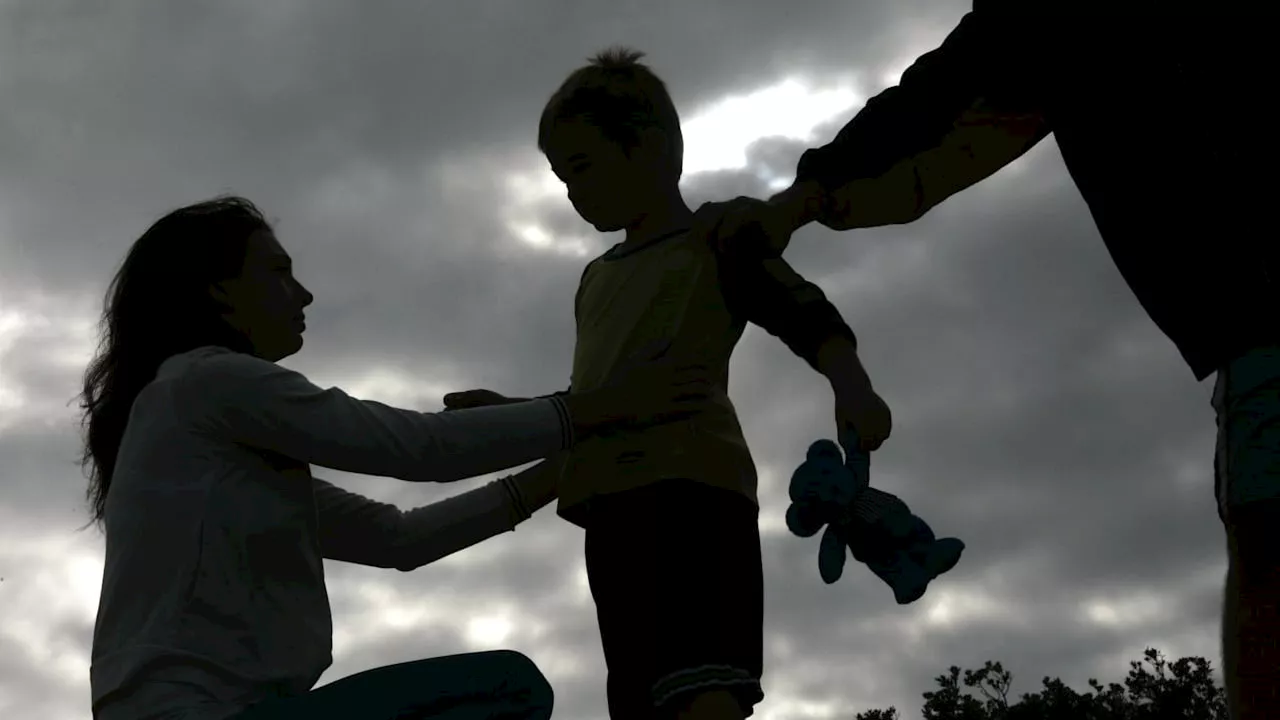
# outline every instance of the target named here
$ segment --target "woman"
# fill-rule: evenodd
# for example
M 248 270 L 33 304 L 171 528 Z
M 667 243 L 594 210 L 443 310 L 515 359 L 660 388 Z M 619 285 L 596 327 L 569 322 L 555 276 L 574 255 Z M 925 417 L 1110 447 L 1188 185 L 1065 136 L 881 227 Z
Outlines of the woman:
M 311 476 L 309 465 L 420 482 L 450 482 L 543 458 L 594 434 L 689 417 L 709 391 L 694 369 L 639 375 L 620 388 L 431 415 L 351 398 L 337 388 L 323 389 L 275 363 L 302 347 L 303 310 L 314 298 L 292 275 L 290 260 L 262 215 L 247 199 L 225 197 L 176 210 L 162 218 L 135 242 L 107 293 L 102 344 L 86 375 L 82 399 L 93 519 L 106 529 L 106 563 L 93 643 L 91 677 L 94 720 L 223 720 L 550 717 L 552 690 L 532 662 L 516 652 L 500 651 L 437 658 L 371 670 L 312 691 L 312 686 L 331 662 L 331 620 L 321 558 L 408 571 L 510 529 L 555 497 L 555 478 L 540 465 L 447 500 L 408 512 L 353 494 Z

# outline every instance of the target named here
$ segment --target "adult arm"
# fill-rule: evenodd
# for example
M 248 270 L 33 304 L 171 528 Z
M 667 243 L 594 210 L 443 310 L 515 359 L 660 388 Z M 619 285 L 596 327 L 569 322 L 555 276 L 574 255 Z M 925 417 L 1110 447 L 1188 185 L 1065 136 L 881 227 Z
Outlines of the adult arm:
M 510 531 L 555 498 L 554 462 L 543 462 L 480 487 L 437 502 L 407 511 L 345 490 L 319 478 L 312 478 L 318 512 L 320 540 L 324 558 L 377 567 L 411 571 L 500 534 Z
M 1041 96 L 1044 68 L 1033 56 L 1039 23 L 1030 21 L 1027 11 L 1006 0 L 975 0 L 973 7 L 939 47 L 921 56 L 904 72 L 898 85 L 874 95 L 829 144 L 803 153 L 793 186 L 770 199 L 799 227 L 815 220 L 833 230 L 864 228 L 912 222 L 954 194 L 982 180 L 1017 159 L 1050 133 Z
M 302 462 L 348 472 L 392 477 L 413 482 L 450 482 L 507 468 L 543 458 L 573 445 L 573 422 L 563 401 L 558 398 L 439 413 L 426 413 L 392 407 L 375 401 L 354 399 L 336 387 L 320 389 L 299 373 L 246 354 L 227 352 L 201 358 L 181 381 L 178 400 L 197 430 L 230 442 L 274 452 Z

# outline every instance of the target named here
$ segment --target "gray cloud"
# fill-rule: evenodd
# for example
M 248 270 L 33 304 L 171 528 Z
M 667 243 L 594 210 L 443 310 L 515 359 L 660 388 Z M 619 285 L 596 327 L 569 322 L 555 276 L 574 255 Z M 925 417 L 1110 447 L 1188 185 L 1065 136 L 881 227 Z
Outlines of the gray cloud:
M 39 642 L 88 657 L 93 614 L 44 594 L 63 570 L 52 547 L 68 542 L 67 561 L 101 556 L 101 537 L 72 531 L 85 522 L 71 397 L 78 389 L 83 328 L 128 245 L 161 213 L 222 191 L 243 193 L 263 205 L 315 297 L 306 349 L 286 362 L 322 384 L 356 384 L 372 369 L 391 369 L 428 385 L 537 395 L 567 386 L 573 334 L 572 300 L 585 258 L 539 250 L 516 240 L 506 224 L 514 205 L 502 174 L 540 169 L 533 136 L 542 102 L 593 51 L 618 41 L 646 51 L 686 117 L 716 101 L 799 74 L 821 81 L 853 72 L 867 86 L 942 38 L 968 3 L 556 3 L 459 6 L 280 3 L 86 4 L 42 0 L 0 6 L 0 308 L 0 401 L 16 387 L 25 404 L 0 413 L 0 643 L 17 650 L 0 653 L 0 710 L 59 720 L 88 717 L 88 683 L 42 655 Z M 896 434 L 874 458 L 874 482 L 899 494 L 938 531 L 969 543 L 964 560 L 917 604 L 900 608 L 880 581 L 853 562 L 833 587 L 818 579 L 815 541 L 779 532 L 788 478 L 812 440 L 831 436 L 829 392 L 821 379 L 765 332 L 749 329 L 732 361 L 730 389 L 761 472 L 767 605 L 764 720 L 811 717 L 789 704 L 798 699 L 843 703 L 843 713 L 894 703 L 909 719 L 946 666 L 1000 659 L 1015 673 L 1015 692 L 1033 691 L 1045 674 L 1082 688 L 1085 678 L 1120 679 L 1146 643 L 1215 660 L 1222 550 L 1212 499 L 1212 418 L 1207 395 L 1123 285 L 1050 140 L 1012 167 L 909 225 L 840 234 L 813 227 L 798 234 L 786 256 L 800 272 L 821 284 L 861 337 L 863 359 L 895 412 Z M 604 718 L 604 673 L 592 603 L 578 589 L 583 536 L 548 511 L 517 531 L 408 575 L 332 563 L 328 569 L 339 652 L 323 683 L 382 664 L 475 650 L 466 625 L 492 608 L 516 607 L 510 645 L 536 659 L 556 687 L 558 718 Z M 689 202 L 768 193 L 761 176 L 789 176 L 807 142 L 765 137 L 749 149 L 749 168 L 694 174 L 685 183 Z M 320 473 L 358 492 L 409 508 L 473 487 L 425 487 L 337 473 Z M 618 238 L 596 236 L 563 204 L 534 209 L 548 234 L 589 238 L 593 256 Z M 44 312 L 52 324 L 5 330 L 12 309 Z M 418 610 L 428 618 L 406 630 L 387 623 L 392 614 Z M 1118 607 L 1113 624 L 1087 620 L 1091 602 Z M 434 410 L 439 398 L 384 396 L 378 400 Z M 848 116 L 819 126 L 814 143 L 831 138 Z

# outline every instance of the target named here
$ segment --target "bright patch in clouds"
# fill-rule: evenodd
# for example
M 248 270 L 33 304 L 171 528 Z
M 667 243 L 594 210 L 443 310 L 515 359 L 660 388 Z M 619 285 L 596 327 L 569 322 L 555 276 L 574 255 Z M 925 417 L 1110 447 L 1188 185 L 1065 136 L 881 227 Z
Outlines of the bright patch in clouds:
M 728 96 L 705 106 L 685 120 L 682 126 L 685 146 L 683 179 L 704 172 L 748 169 L 747 150 L 755 142 L 769 137 L 815 142 L 814 129 L 835 118 L 845 116 L 862 101 L 862 96 L 844 81 L 820 89 L 801 79 L 790 78 L 744 95 Z M 539 154 L 532 169 L 502 173 L 508 198 L 505 224 L 511 234 L 533 248 L 584 258 L 591 252 L 590 230 L 584 222 L 582 235 L 565 236 L 554 232 L 539 220 L 543 210 L 554 204 L 569 208 L 564 185 L 552 172 Z M 771 189 L 779 190 L 789 185 L 793 178 L 761 175 Z
M 0 412 L 7 414 L 20 409 L 24 404 L 24 396 L 16 382 L 6 376 L 2 360 L 5 350 L 4 345 L 9 344 L 5 342 L 7 336 L 12 337 L 20 332 L 22 317 L 17 313 L 5 313 L 0 315 Z M 0 424 L 1 431 L 5 424 Z
M 539 249 L 550 250 L 577 257 L 584 257 L 590 252 L 584 240 L 573 238 L 560 240 L 535 222 L 510 222 L 506 225 L 512 233 L 529 245 Z
M 714 103 L 685 122 L 682 128 L 685 142 L 684 168 L 686 176 L 702 172 L 745 168 L 747 164 L 746 149 L 761 138 L 778 137 L 804 141 L 813 140 L 813 129 L 835 117 L 845 115 L 860 102 L 860 95 L 846 84 L 818 90 L 800 79 L 789 78 L 781 82 L 745 95 L 727 97 Z
M 840 701 L 819 702 L 802 700 L 797 696 L 790 698 L 784 696 L 780 697 L 770 690 L 769 699 L 769 709 L 760 713 L 760 720 L 782 720 L 788 718 L 803 718 L 817 720 L 831 718 L 847 717 L 848 709 L 844 703 Z
M 510 199 L 504 224 L 514 236 L 533 248 L 585 259 L 590 254 L 592 246 L 585 234 L 589 227 L 583 222 L 584 235 L 565 235 L 552 233 L 538 219 L 541 210 L 552 204 L 561 204 L 567 207 L 568 201 L 565 186 L 548 167 L 546 161 L 539 155 L 537 159 L 537 171 L 507 173 L 504 177 L 505 185 Z
M 75 404 L 68 404 L 74 394 L 79 391 L 78 380 L 91 358 L 97 339 L 97 316 L 101 310 L 101 297 L 97 295 L 53 296 L 36 291 L 0 297 L 0 412 L 0 432 L 19 423 L 51 424 L 72 419 L 77 411 Z M 24 387 L 34 369 L 42 373 L 54 370 L 66 373 L 68 382 L 64 396 L 48 397 Z M 22 363 L 34 353 L 39 361 Z
M 474 646 L 487 648 L 503 645 L 511 633 L 514 627 L 510 619 L 504 615 L 490 615 L 473 618 L 468 624 L 467 631 L 467 638 Z
M 1085 617 L 1089 622 L 1100 626 L 1129 628 L 1146 624 L 1159 622 L 1168 618 L 1174 608 L 1157 594 L 1145 593 L 1136 593 L 1123 597 L 1094 599 L 1085 603 L 1082 609 Z
M 440 407 L 442 396 L 456 388 L 453 384 L 424 382 L 420 376 L 414 376 L 390 367 L 376 367 L 360 376 L 327 377 L 317 373 L 313 380 L 320 387 L 336 386 L 352 397 L 380 402 L 397 407 L 416 408 Z
M 992 619 L 1004 616 L 1008 610 L 998 599 L 987 593 L 974 588 L 966 588 L 935 583 L 930 586 L 926 599 L 929 604 L 922 616 L 926 624 L 937 628 L 956 628 L 967 622 Z
M 91 537 L 65 532 L 35 538 L 9 531 L 0 535 L 0 606 L 13 621 L 0 626 L 0 647 L 22 655 L 32 664 L 46 668 L 70 681 L 87 684 L 89 659 L 81 647 L 59 632 L 59 626 L 64 623 L 80 626 L 91 625 L 95 618 L 103 569 L 103 563 Z
M 808 678 L 831 675 L 830 667 L 819 667 L 811 662 L 792 662 L 787 674 L 770 675 L 765 681 L 766 702 L 756 708 L 756 717 L 760 720 L 807 720 L 844 719 L 852 717 L 854 713 L 847 702 L 832 697 L 828 694 L 816 694 L 811 684 L 795 682 L 799 678 Z

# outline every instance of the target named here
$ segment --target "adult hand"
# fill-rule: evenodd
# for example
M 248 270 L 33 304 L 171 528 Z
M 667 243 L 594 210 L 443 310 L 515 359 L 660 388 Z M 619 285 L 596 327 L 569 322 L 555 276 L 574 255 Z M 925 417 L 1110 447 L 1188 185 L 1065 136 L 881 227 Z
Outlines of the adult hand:
M 514 398 L 509 398 L 493 391 L 482 389 L 475 389 L 465 391 L 446 394 L 443 399 L 446 411 L 480 407 L 509 404 L 522 401 L 522 399 Z
M 647 364 L 629 373 L 618 381 L 600 389 L 563 396 L 578 436 L 609 435 L 690 418 L 710 407 L 710 399 L 716 391 L 711 381 L 709 368 L 704 365 L 676 365 L 667 361 Z
M 695 238 L 702 238 L 717 252 L 760 258 L 779 258 L 788 245 L 795 230 L 817 219 L 824 201 L 825 193 L 816 181 L 806 181 L 795 184 L 767 201 L 741 196 L 727 202 L 705 203 L 695 213 L 690 234 Z
M 690 234 L 694 239 L 703 238 L 717 253 L 757 258 L 775 258 L 780 256 L 789 243 L 794 226 L 778 206 L 750 197 L 740 196 L 728 201 L 702 204 L 695 213 Z

